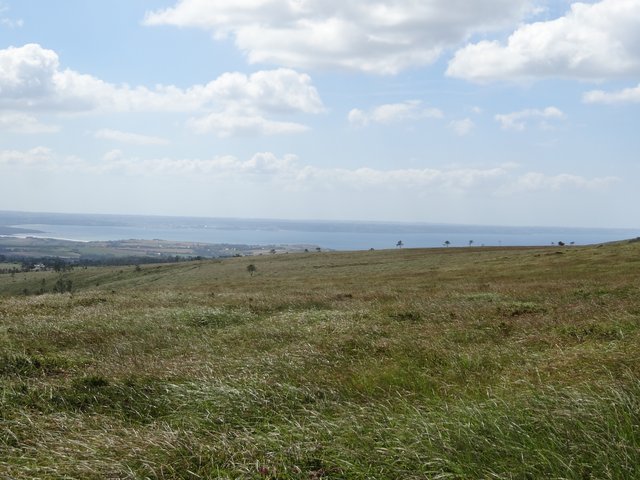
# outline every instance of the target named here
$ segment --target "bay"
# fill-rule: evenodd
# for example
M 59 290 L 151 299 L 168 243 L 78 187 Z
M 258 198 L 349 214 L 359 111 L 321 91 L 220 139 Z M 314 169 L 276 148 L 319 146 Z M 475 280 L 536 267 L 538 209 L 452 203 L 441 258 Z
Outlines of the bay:
M 432 224 L 384 222 L 360 222 L 205 218 L 54 214 L 49 218 L 44 214 L 23 214 L 20 220 L 38 220 L 33 223 L 15 222 L 12 226 L 41 232 L 28 236 L 83 241 L 103 241 L 133 239 L 157 239 L 186 242 L 258 245 L 311 245 L 334 250 L 360 250 L 394 248 L 400 240 L 405 248 L 442 247 L 447 240 L 451 247 L 476 246 L 535 246 L 556 244 L 560 242 L 579 245 L 594 244 L 634 238 L 640 236 L 640 229 L 617 229 L 550 227 L 520 227 Z

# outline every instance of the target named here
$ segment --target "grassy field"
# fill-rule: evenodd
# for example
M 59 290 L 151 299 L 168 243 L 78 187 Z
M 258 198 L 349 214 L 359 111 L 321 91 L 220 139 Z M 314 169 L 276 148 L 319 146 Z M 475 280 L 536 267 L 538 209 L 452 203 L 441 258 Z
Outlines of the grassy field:
M 23 479 L 215 478 L 296 479 L 615 479 L 638 478 L 640 467 L 640 243 L 593 247 L 479 248 L 295 254 L 131 267 L 77 269 L 63 274 L 40 272 L 0 275 L 0 478 Z M 49 291 L 59 281 L 72 282 L 72 293 L 32 295 L 24 292 Z M 250 263 L 257 268 L 252 276 L 246 269 Z
M 20 270 L 22 265 L 20 264 L 22 263 L 6 262 L 0 262 L 0 270 L 8 270 L 15 269 Z

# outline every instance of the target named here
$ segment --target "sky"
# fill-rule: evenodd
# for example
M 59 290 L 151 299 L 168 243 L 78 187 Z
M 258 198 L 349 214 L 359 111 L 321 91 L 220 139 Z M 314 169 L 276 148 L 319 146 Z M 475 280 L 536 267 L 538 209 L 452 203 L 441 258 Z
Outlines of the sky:
M 0 210 L 257 218 L 394 221 L 461 224 L 639 228 L 640 165 L 640 0 L 567 1 L 563 0 L 178 0 L 0 0 Z

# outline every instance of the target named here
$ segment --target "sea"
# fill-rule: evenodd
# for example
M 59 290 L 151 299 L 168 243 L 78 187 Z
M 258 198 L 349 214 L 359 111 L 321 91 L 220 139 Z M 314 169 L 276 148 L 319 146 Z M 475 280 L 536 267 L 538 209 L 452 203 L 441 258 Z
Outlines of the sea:
M 620 229 L 524 226 L 496 226 L 390 222 L 249 219 L 115 215 L 60 214 L 11 212 L 0 212 L 0 225 L 29 229 L 30 233 L 17 233 L 15 235 L 81 241 L 107 241 L 133 239 L 158 239 L 171 241 L 224 244 L 261 245 L 303 245 L 343 251 L 397 248 L 399 241 L 406 248 L 452 247 L 481 246 L 538 246 L 562 243 L 580 245 L 596 244 L 640 237 L 640 229 Z

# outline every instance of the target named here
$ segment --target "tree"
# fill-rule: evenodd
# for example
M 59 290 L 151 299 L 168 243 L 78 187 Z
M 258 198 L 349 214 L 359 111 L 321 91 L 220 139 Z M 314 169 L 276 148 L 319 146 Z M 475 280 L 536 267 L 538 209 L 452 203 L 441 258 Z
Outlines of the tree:
M 249 272 L 251 276 L 257 271 L 257 267 L 253 264 L 249 264 L 246 268 L 248 272 Z
M 472 246 L 474 242 L 473 240 L 469 240 L 469 246 Z
M 396 247 L 401 248 L 402 248 L 404 244 L 403 244 L 402 240 L 399 240 L 396 245 Z
M 446 247 L 449 247 L 451 243 L 449 240 L 447 240 L 444 242 L 444 246 Z
M 60 277 L 57 281 L 53 288 L 53 292 L 55 293 L 59 293 L 72 292 L 72 281 L 70 280 L 65 280 L 64 278 Z

